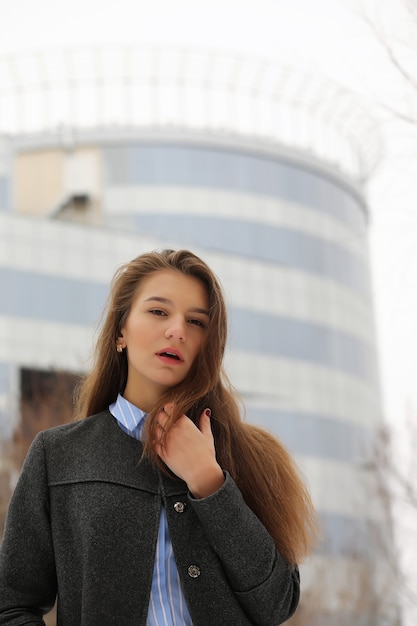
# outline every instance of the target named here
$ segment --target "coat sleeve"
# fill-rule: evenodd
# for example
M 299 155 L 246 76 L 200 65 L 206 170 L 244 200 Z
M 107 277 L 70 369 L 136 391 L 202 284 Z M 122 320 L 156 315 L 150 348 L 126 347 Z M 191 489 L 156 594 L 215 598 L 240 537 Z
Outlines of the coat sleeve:
M 246 504 L 238 488 L 229 474 L 225 471 L 226 481 L 217 492 L 206 498 L 196 500 L 189 494 L 190 502 L 203 527 L 210 544 L 220 559 L 234 593 L 246 614 L 258 626 L 275 626 L 282 623 L 291 617 L 298 606 L 300 591 L 299 569 L 290 565 L 278 552 L 271 537 L 261 522 Z
M 43 615 L 53 607 L 56 596 L 56 580 L 54 554 L 51 533 L 47 474 L 42 433 L 35 438 L 28 453 L 8 510 L 3 541 L 0 548 L 0 625 L 6 624 L 10 626 L 44 624 Z

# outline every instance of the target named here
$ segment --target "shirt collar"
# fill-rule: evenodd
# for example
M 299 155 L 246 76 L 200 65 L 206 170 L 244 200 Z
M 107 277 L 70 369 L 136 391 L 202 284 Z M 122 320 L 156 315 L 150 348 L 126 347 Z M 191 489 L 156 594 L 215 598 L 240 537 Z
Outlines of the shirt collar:
M 116 401 L 109 406 L 110 413 L 114 416 L 124 430 L 130 433 L 141 431 L 144 425 L 146 413 L 127 400 L 119 393 Z

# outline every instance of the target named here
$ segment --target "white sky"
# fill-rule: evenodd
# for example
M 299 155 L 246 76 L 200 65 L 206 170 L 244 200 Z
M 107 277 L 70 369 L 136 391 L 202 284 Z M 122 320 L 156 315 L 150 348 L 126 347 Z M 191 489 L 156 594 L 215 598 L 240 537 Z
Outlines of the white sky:
M 68 45 L 100 43 L 177 43 L 215 47 L 295 62 L 313 73 L 329 76 L 359 93 L 369 107 L 380 119 L 386 139 L 386 156 L 369 188 L 369 199 L 372 218 L 370 233 L 382 376 L 386 415 L 392 424 L 403 426 L 409 403 L 417 410 L 417 386 L 414 381 L 417 364 L 417 178 L 416 174 L 417 154 L 416 131 L 394 122 L 378 105 L 382 101 L 393 106 L 405 104 L 405 95 L 401 83 L 365 23 L 359 16 L 360 4 L 387 33 L 388 40 L 393 44 L 406 37 L 411 21 L 401 9 L 402 0 L 247 0 L 122 0 L 113 3 L 100 0 L 0 0 L 0 53 Z M 414 55 L 405 44 L 398 48 L 417 77 L 417 26 L 416 22 Z

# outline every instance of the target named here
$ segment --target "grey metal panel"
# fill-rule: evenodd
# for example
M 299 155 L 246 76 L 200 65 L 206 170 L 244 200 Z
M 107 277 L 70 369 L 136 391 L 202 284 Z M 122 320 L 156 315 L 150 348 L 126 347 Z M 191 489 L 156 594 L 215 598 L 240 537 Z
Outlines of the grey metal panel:
M 202 147 L 166 145 L 134 144 L 102 148 L 104 177 L 105 185 L 174 185 L 195 186 L 227 189 L 277 197 L 292 202 L 299 203 L 308 208 L 324 212 L 362 232 L 366 220 L 363 209 L 356 200 L 346 189 L 337 186 L 334 182 L 302 168 L 267 157 Z
M 246 414 L 249 422 L 260 425 L 276 435 L 291 452 L 300 456 L 312 456 L 325 459 L 357 463 L 369 457 L 374 433 L 371 429 L 353 422 L 342 421 L 331 416 L 326 416 L 305 412 L 258 407 L 247 403 L 246 408 Z
M 240 309 L 234 309 L 231 318 L 230 348 L 260 353 L 271 356 L 282 356 L 292 359 L 298 359 L 344 371 L 351 375 L 366 379 L 370 383 L 377 384 L 376 357 L 374 347 L 347 333 L 314 323 L 263 313 Z
M 370 299 L 369 271 L 363 260 L 336 243 L 288 228 L 272 226 L 254 221 L 240 221 L 228 218 L 212 218 L 205 216 L 176 215 L 160 213 L 155 208 L 155 214 L 129 215 L 129 223 L 139 234 L 177 240 L 181 245 L 189 247 L 197 246 L 269 262 L 321 276 L 336 281 Z
M 95 323 L 105 302 L 108 292 L 108 285 L 99 284 L 91 281 L 84 281 L 63 277 L 29 272 L 11 268 L 0 268 L 0 284 L 3 292 L 8 296 L 0 299 L 0 314 L 27 318 L 35 320 L 42 320 L 73 324 L 90 325 Z

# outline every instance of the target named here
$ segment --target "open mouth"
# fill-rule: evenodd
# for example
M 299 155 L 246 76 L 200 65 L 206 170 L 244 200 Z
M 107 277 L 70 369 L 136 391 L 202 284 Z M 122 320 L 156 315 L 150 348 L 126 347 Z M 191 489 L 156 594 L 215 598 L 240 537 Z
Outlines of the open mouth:
M 176 361 L 181 361 L 183 360 L 177 353 L 169 351 L 162 351 L 158 353 L 158 356 Z

